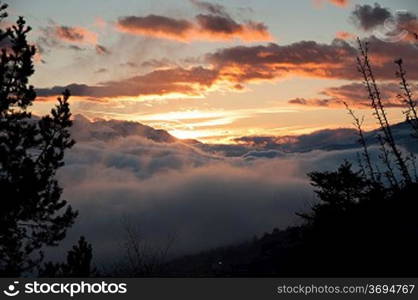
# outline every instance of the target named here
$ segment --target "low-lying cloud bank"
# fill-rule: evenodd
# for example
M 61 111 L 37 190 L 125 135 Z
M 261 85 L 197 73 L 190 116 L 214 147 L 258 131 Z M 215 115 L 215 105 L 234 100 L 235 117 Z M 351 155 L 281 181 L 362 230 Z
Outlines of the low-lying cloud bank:
M 307 171 L 333 169 L 345 159 L 356 159 L 356 149 L 333 151 L 314 150 L 308 153 L 284 153 L 277 149 L 253 150 L 241 156 L 230 157 L 227 153 L 207 152 L 169 136 L 166 132 L 135 123 L 116 121 L 99 121 L 92 124 L 79 116 L 75 122 L 74 135 L 78 142 L 66 157 L 66 165 L 59 173 L 59 178 L 64 190 L 64 197 L 81 213 L 75 225 L 70 231 L 67 239 L 55 256 L 63 255 L 63 251 L 81 235 L 85 235 L 94 246 L 96 259 L 101 264 L 113 263 L 123 256 L 121 245 L 124 241 L 123 220 L 127 219 L 131 224 L 140 227 L 143 238 L 152 243 L 164 242 L 168 236 L 175 236 L 173 252 L 178 254 L 192 252 L 241 241 L 271 230 L 275 227 L 285 228 L 300 221 L 294 213 L 308 209 L 315 198 L 306 176 Z

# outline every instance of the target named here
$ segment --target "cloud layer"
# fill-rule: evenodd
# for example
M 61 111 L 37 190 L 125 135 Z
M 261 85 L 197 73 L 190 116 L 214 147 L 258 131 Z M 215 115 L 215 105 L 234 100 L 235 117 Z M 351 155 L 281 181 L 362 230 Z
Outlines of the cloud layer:
M 74 131 L 78 144 L 67 154 L 66 165 L 59 173 L 59 178 L 64 188 L 66 199 L 81 212 L 75 226 L 70 232 L 67 241 L 68 245 L 82 233 L 94 244 L 96 258 L 103 259 L 120 255 L 119 245 L 123 243 L 122 219 L 126 218 L 140 227 L 144 238 L 149 241 L 156 242 L 163 240 L 169 234 L 176 235 L 175 250 L 176 254 L 205 249 L 239 241 L 279 226 L 284 227 L 297 221 L 294 212 L 304 208 L 304 199 L 312 195 L 305 177 L 300 175 L 296 165 L 290 159 L 271 163 L 262 159 L 258 162 L 237 158 L 227 158 L 221 155 L 209 154 L 182 142 L 158 138 L 159 134 L 149 129 L 145 131 L 143 126 L 114 121 L 90 123 L 84 119 L 77 116 Z M 154 138 L 150 139 L 150 133 L 154 133 Z
M 73 131 L 78 144 L 66 155 L 66 166 L 60 170 L 58 177 L 64 188 L 64 197 L 81 213 L 62 247 L 62 253 L 54 249 L 54 255 L 60 256 L 81 234 L 94 244 L 96 262 L 107 265 L 121 255 L 124 239 L 123 220 L 128 219 L 130 223 L 140 228 L 142 238 L 149 243 L 161 245 L 169 235 L 176 237 L 172 254 L 184 254 L 245 240 L 277 227 L 283 228 L 301 221 L 294 212 L 307 211 L 315 198 L 306 176 L 307 172 L 315 170 L 332 170 L 346 159 L 356 161 L 355 137 L 353 131 L 348 129 L 326 130 L 298 137 L 294 141 L 276 140 L 266 144 L 267 138 L 244 138 L 240 141 L 247 144 L 248 150 L 239 155 L 233 148 L 223 148 L 228 152 L 203 151 L 197 147 L 171 137 L 166 133 L 137 123 L 99 120 L 93 123 L 77 115 Z M 284 143 L 288 143 L 287 153 L 277 148 Z M 373 157 L 377 157 L 377 147 L 370 147 Z M 289 153 L 288 150 L 311 151 L 306 153 Z M 405 132 L 406 141 L 411 140 Z
M 264 81 L 273 81 L 291 76 L 331 79 L 362 80 L 356 66 L 357 48 L 346 41 L 336 38 L 331 44 L 324 44 L 311 41 L 304 41 L 282 46 L 272 43 L 267 45 L 253 46 L 239 46 L 220 49 L 205 56 L 205 66 L 184 67 L 170 66 L 126 79 L 104 82 L 94 86 L 75 84 L 37 90 L 42 97 L 54 96 L 66 88 L 71 89 L 74 95 L 94 99 L 103 98 L 174 95 L 191 96 L 201 96 L 206 92 L 219 86 L 225 85 L 232 89 L 242 89 L 243 84 Z M 386 43 L 372 36 L 369 40 L 371 58 L 377 79 L 392 81 L 396 79 L 395 75 L 396 67 L 393 62 L 394 58 L 402 57 L 406 63 L 408 77 L 412 80 L 418 80 L 418 63 L 416 59 L 416 48 L 411 43 Z M 324 95 L 335 97 L 327 90 Z

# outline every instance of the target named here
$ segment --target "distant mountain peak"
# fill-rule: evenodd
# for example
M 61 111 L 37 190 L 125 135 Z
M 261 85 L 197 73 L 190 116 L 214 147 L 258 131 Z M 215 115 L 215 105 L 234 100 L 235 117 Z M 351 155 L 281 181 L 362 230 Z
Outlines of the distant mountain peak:
M 155 129 L 149 126 L 141 124 L 142 123 L 132 121 L 116 120 L 111 120 L 97 119 L 92 121 L 80 114 L 74 115 L 74 124 L 72 129 L 72 133 L 75 139 L 80 141 L 91 140 L 105 140 L 105 141 L 117 138 L 131 136 L 136 136 L 148 139 L 156 142 L 171 143 L 178 141 L 177 139 L 164 130 L 160 129 Z

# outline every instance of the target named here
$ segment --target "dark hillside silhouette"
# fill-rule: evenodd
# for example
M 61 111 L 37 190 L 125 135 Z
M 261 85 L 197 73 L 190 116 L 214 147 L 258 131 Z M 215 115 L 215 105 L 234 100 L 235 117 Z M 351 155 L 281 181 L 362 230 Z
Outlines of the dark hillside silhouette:
M 63 165 L 64 152 L 73 146 L 74 142 L 71 138 L 68 130 L 72 124 L 68 100 L 71 93 L 65 91 L 55 107 L 51 110 L 51 114 L 38 119 L 34 118 L 28 110 L 36 98 L 34 88 L 28 84 L 29 77 L 34 73 L 33 58 L 36 52 L 36 48 L 28 43 L 27 36 L 32 28 L 26 26 L 24 19 L 20 17 L 15 25 L 5 30 L 0 31 L 0 43 L 2 47 L 0 57 L 0 205 L 0 276 L 16 277 L 25 272 L 30 272 L 43 261 L 42 247 L 47 246 L 55 246 L 65 237 L 67 228 L 72 225 L 77 213 L 61 197 L 62 190 L 55 178 L 56 171 Z M 2 21 L 7 15 L 5 11 L 7 5 L 0 6 Z
M 354 118 L 363 152 L 359 159 L 360 171 L 354 172 L 350 164 L 345 163 L 335 172 L 316 172 L 309 174 L 320 202 L 313 207 L 311 213 L 301 216 L 307 221 L 303 231 L 302 243 L 299 248 L 301 256 L 295 262 L 293 270 L 299 274 L 313 275 L 368 276 L 416 276 L 418 272 L 418 263 L 416 256 L 418 249 L 418 221 L 416 217 L 418 184 L 415 156 L 411 153 L 406 153 L 398 145 L 392 131 L 377 82 L 373 72 L 368 52 L 368 44 L 359 41 L 360 55 L 357 60 L 359 71 L 362 75 L 374 115 L 380 126 L 380 133 L 379 137 L 381 152 L 380 156 L 384 169 L 379 169 L 375 163 L 371 160 L 361 126 L 362 122 L 357 118 L 352 110 L 348 110 Z M 417 124 L 416 100 L 406 78 L 407 74 L 404 68 L 402 58 L 394 61 L 398 68 L 396 74 L 400 81 L 400 93 L 398 97 L 403 100 L 406 108 L 405 115 L 411 130 L 411 139 L 418 143 L 416 133 Z

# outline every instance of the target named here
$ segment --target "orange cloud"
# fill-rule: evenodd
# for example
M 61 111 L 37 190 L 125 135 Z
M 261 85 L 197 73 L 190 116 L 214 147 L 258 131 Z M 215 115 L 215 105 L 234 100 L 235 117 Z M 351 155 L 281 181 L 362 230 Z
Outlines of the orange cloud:
M 190 69 L 178 68 L 166 69 L 153 71 L 144 75 L 132 77 L 124 80 L 104 82 L 95 86 L 91 86 L 82 84 L 72 84 L 64 87 L 58 86 L 51 88 L 37 90 L 38 96 L 45 97 L 58 95 L 65 89 L 69 89 L 74 96 L 85 97 L 94 100 L 104 98 L 129 97 L 164 96 L 176 95 L 185 96 L 199 96 L 214 84 L 218 75 L 217 71 L 203 68 L 204 67 L 195 67 Z
M 35 63 L 39 64 L 40 63 L 44 63 L 44 61 L 41 53 L 37 50 L 33 58 Z
M 288 76 L 297 76 L 354 80 L 361 79 L 356 67 L 357 48 L 345 41 L 337 38 L 330 44 L 323 44 L 312 41 L 303 41 L 283 46 L 272 43 L 266 46 L 241 46 L 226 48 L 207 55 L 206 59 L 219 71 L 221 76 L 237 83 L 244 83 L 249 81 L 272 80 Z M 371 36 L 369 40 L 370 46 L 370 54 L 377 78 L 385 80 L 395 80 L 393 58 L 401 57 L 408 62 L 408 75 L 411 80 L 418 80 L 418 62 L 416 58 L 417 49 L 413 45 L 407 42 L 403 43 L 386 43 Z
M 193 26 L 189 21 L 185 20 L 171 18 L 163 16 L 153 15 L 149 15 L 145 17 L 127 16 L 129 17 L 120 18 L 117 24 L 117 29 L 123 32 L 140 35 L 152 36 L 162 38 L 185 40 L 189 32 Z
M 100 17 L 96 17 L 94 22 L 94 26 L 99 27 L 97 28 L 103 29 L 107 26 L 107 22 L 102 18 Z
M 267 27 L 262 23 L 250 21 L 243 23 L 238 23 L 230 17 L 225 15 L 203 14 L 198 14 L 193 21 L 182 19 L 178 19 L 162 16 L 154 15 L 150 15 L 143 17 L 131 16 L 120 18 L 116 26 L 119 31 L 132 34 L 150 36 L 160 38 L 164 38 L 186 42 L 194 40 L 223 40 L 240 39 L 244 41 L 268 41 L 272 39 Z
M 335 5 L 343 7 L 347 6 L 349 2 L 349 0 L 329 0 L 329 2 Z
M 336 38 L 344 40 L 348 40 L 356 38 L 355 37 L 355 35 L 345 31 L 340 31 L 336 33 Z
M 270 80 L 288 76 L 302 76 L 328 78 L 353 78 L 358 76 L 355 70 L 354 62 L 356 54 L 356 49 L 344 41 L 337 40 L 330 44 L 321 44 L 311 41 L 304 41 L 285 46 L 280 46 L 276 44 L 270 44 L 266 46 L 259 46 L 249 47 L 241 46 L 223 49 L 208 55 L 206 59 L 219 69 L 221 74 L 230 81 L 234 81 L 238 83 L 251 81 Z M 353 68 L 354 72 L 349 70 Z
M 346 41 L 338 39 L 329 44 L 323 44 L 312 41 L 304 41 L 283 46 L 275 44 L 252 46 L 240 46 L 225 48 L 206 55 L 204 59 L 204 66 L 187 68 L 179 67 L 174 64 L 165 62 L 166 67 L 160 69 L 157 62 L 151 62 L 150 66 L 157 69 L 148 73 L 122 80 L 106 82 L 91 86 L 79 84 L 39 90 L 40 96 L 57 95 L 65 88 L 69 88 L 76 95 L 94 99 L 104 98 L 131 97 L 135 99 L 158 96 L 167 98 L 178 97 L 200 97 L 212 90 L 228 88 L 236 92 L 245 89 L 245 83 L 256 82 L 274 81 L 291 76 L 309 77 L 346 80 L 361 80 L 361 75 L 357 72 L 356 63 L 357 49 Z M 393 63 L 393 57 L 403 57 L 407 67 L 408 77 L 412 80 L 418 80 L 418 63 L 416 59 L 416 49 L 411 43 L 385 43 L 375 38 L 370 38 L 370 55 L 377 80 L 392 81 L 396 80 L 394 73 L 396 68 Z M 334 105 L 336 101 L 328 102 L 336 98 L 341 99 L 343 94 L 336 95 L 330 88 L 325 94 L 326 98 L 319 101 L 293 101 L 298 104 L 327 106 Z
M 348 0 L 314 0 L 314 3 L 316 7 L 321 7 L 325 1 L 326 2 L 327 2 L 340 7 L 344 7 L 348 6 L 348 5 L 350 1 Z

